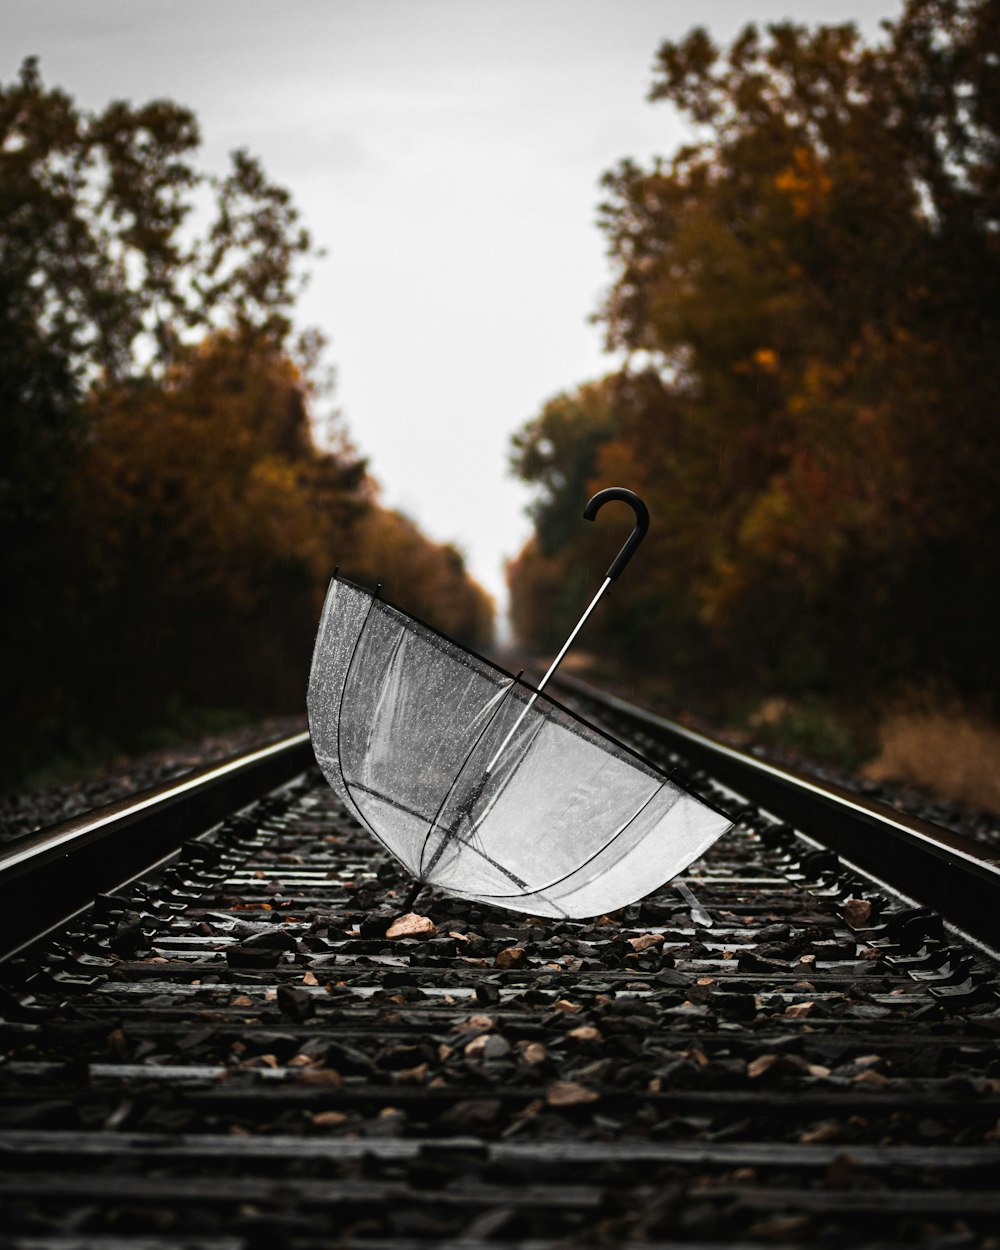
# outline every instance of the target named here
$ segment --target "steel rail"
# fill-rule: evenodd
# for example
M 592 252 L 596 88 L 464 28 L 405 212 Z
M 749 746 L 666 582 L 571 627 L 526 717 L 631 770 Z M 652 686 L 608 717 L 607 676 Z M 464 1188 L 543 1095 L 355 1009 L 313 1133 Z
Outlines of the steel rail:
M 1000 859 L 981 843 L 803 773 L 767 762 L 600 690 L 576 678 L 561 674 L 556 680 L 562 688 L 643 733 L 752 804 L 817 841 L 906 896 L 939 912 L 947 922 L 996 951 L 1000 949 Z
M 4 920 L 0 935 L 0 959 L 6 958 L 65 921 L 99 893 L 115 890 L 180 847 L 183 842 L 308 768 L 314 761 L 308 732 L 301 732 L 199 769 L 171 781 L 16 840 L 0 850 L 0 912 Z

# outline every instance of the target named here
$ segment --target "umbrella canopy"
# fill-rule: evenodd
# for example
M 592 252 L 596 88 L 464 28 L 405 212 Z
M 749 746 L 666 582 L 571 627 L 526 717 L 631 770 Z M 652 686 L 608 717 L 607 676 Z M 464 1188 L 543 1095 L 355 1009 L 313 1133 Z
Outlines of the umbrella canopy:
M 423 883 L 503 908 L 545 916 L 592 917 L 631 903 L 685 868 L 731 826 L 731 821 L 631 751 L 526 682 L 463 647 L 370 592 L 335 575 L 325 603 L 313 657 L 308 704 L 313 749 L 326 778 L 354 816 Z

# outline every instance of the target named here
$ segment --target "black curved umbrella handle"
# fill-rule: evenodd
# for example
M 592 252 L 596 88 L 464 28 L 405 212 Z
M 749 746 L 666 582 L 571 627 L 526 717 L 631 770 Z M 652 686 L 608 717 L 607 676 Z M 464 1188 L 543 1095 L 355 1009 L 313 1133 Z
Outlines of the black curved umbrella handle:
M 649 512 L 641 498 L 631 490 L 619 487 L 610 487 L 601 490 L 592 497 L 587 504 L 583 514 L 588 521 L 593 521 L 601 508 L 607 503 L 613 501 L 621 501 L 626 503 L 633 509 L 636 520 L 635 528 L 612 563 L 606 575 L 608 580 L 615 581 L 624 569 L 647 533 L 649 525 Z

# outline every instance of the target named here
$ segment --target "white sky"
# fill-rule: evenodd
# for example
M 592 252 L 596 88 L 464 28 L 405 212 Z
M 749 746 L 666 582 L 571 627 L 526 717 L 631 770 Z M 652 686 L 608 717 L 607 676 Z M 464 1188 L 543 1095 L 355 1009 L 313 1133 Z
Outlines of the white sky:
M 336 402 L 391 507 L 401 507 L 437 540 L 457 541 L 477 578 L 499 599 L 503 591 L 502 558 L 515 554 L 531 530 L 523 512 L 529 494 L 507 472 L 509 438 L 550 396 L 615 367 L 590 319 L 611 276 L 595 222 L 600 174 L 623 158 L 668 154 L 684 136 L 670 108 L 644 102 L 659 43 L 704 23 L 718 40 L 730 39 L 748 20 L 856 21 L 870 37 L 901 8 L 900 0 L 702 0 L 697 6 L 669 0 L 254 0 L 0 0 L 0 73 L 10 83 L 25 55 L 39 55 L 43 79 L 93 108 L 121 96 L 137 102 L 166 95 L 194 109 L 203 127 L 203 164 L 221 171 L 229 149 L 244 145 L 261 158 L 269 175 L 290 188 L 317 243 L 327 250 L 301 308 L 301 321 L 324 329 L 338 378 Z

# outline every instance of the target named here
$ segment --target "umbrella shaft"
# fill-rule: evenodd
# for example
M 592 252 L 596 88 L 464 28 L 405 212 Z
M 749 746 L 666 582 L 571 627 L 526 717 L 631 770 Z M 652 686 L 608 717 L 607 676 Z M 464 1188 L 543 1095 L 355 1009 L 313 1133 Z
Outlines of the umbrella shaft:
M 426 883 L 422 880 L 417 880 L 412 887 L 407 896 L 402 906 L 402 914 L 407 914 L 411 912 L 417 898 L 424 888 Z
M 606 577 L 601 587 L 577 623 L 536 688 L 535 692 L 506 736 L 487 766 L 485 771 L 487 775 L 491 772 L 538 697 L 538 693 L 543 690 L 596 606 L 611 584 L 612 578 Z

